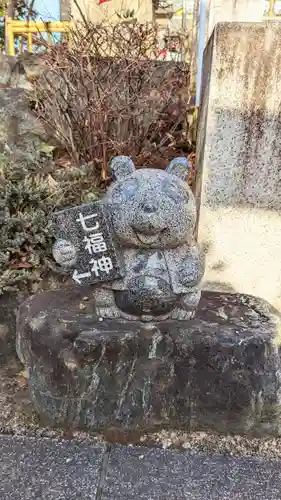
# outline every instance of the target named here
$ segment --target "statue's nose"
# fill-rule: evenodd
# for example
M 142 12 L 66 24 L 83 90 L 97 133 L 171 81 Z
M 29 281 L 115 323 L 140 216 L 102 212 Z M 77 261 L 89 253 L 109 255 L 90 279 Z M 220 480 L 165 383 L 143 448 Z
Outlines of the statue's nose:
M 157 204 L 153 201 L 144 201 L 141 205 L 140 207 L 143 212 L 148 214 L 152 214 L 156 212 L 157 210 Z

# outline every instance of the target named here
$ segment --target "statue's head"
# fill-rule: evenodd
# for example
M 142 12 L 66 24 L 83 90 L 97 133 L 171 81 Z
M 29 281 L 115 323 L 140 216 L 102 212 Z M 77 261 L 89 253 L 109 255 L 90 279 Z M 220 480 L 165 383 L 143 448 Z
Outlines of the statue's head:
M 189 166 L 187 159 L 183 157 L 173 159 L 165 171 L 156 169 L 146 168 L 136 169 L 131 159 L 122 155 L 113 159 L 110 166 L 113 182 L 109 189 L 104 201 L 111 205 L 111 215 L 115 234 L 121 245 L 126 247 L 145 248 L 174 248 L 185 242 L 194 229 L 196 218 L 196 209 L 195 200 L 187 181 Z

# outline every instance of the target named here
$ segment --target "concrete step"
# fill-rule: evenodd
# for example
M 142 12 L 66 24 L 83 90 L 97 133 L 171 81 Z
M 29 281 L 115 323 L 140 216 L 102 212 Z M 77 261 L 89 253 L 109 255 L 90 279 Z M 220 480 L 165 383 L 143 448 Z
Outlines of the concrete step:
M 138 447 L 106 446 L 96 447 L 86 442 L 80 442 L 7 436 L 0 436 L 0 499 L 10 500 L 70 500 L 80 498 L 84 500 L 217 500 L 279 500 L 281 496 L 281 477 L 280 472 L 281 460 L 252 457 L 212 456 Z

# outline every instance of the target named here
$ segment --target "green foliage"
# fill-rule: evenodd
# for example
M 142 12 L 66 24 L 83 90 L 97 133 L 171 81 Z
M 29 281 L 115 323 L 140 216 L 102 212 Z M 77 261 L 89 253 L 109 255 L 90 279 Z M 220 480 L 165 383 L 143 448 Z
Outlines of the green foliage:
M 0 223 L 0 295 L 7 291 L 17 290 L 24 285 L 32 286 L 33 282 L 39 282 L 48 270 L 61 272 L 53 260 L 51 254 L 52 241 L 48 220 L 48 216 L 54 211 L 99 199 L 100 192 L 97 187 L 96 172 L 90 167 L 86 166 L 79 168 L 57 168 L 48 156 L 32 155 L 25 155 L 17 153 L 12 156 L 0 155 L 0 182 L 2 207 L 6 207 L 9 216 L 4 218 L 1 209 L 2 219 Z
M 117 12 L 117 14 L 118 18 L 122 20 L 123 19 L 127 20 L 134 19 L 134 18 L 136 14 L 134 9 L 132 10 L 126 9 L 128 10 L 123 11 L 120 13 Z

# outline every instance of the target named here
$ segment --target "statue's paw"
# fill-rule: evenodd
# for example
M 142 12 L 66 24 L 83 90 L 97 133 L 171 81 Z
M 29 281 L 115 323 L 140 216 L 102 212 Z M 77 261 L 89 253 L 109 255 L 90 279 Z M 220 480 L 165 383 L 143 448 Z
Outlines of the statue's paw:
M 122 317 L 119 309 L 114 305 L 111 306 L 105 307 L 98 307 L 97 310 L 97 315 L 101 318 L 108 318 L 110 319 Z
M 195 312 L 193 311 L 189 311 L 178 308 L 177 308 L 173 310 L 170 316 L 172 319 L 176 319 L 181 321 L 184 320 L 188 320 L 194 317 Z

